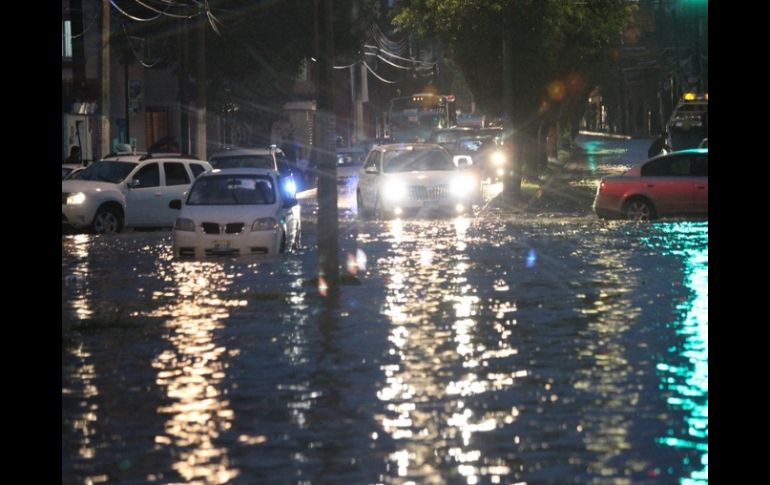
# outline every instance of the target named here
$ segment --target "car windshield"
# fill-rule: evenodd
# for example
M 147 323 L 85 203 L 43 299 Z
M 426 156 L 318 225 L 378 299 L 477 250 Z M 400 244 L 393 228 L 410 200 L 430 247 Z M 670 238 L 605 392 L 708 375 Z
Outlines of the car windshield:
M 274 169 L 276 168 L 272 155 L 268 154 L 261 155 L 222 156 L 211 158 L 210 163 L 213 168 L 221 169 L 234 168 L 251 168 Z
M 75 173 L 71 178 L 74 180 L 83 180 L 98 181 L 114 183 L 121 183 L 138 164 L 133 162 L 101 161 L 97 161 L 86 168 Z
M 393 150 L 384 152 L 384 159 L 383 172 L 390 173 L 416 171 L 434 171 L 455 170 L 455 166 L 451 160 L 445 154 L 438 150 Z
M 268 205 L 276 203 L 276 191 L 272 180 L 269 176 L 243 175 L 220 175 L 216 176 L 208 176 L 197 180 L 191 189 L 187 202 L 188 205 Z

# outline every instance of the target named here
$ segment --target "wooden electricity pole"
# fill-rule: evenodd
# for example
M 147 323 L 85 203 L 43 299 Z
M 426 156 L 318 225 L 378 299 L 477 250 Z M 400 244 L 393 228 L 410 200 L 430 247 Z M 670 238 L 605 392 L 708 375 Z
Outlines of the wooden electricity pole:
M 333 63 L 334 53 L 332 14 L 332 0 L 315 0 L 316 56 L 318 67 L 317 87 L 318 99 L 317 106 L 318 136 L 316 140 L 318 179 L 317 195 L 318 201 L 318 236 L 319 276 L 325 280 L 327 295 L 330 301 L 336 301 L 339 294 L 338 229 L 336 145 L 336 119 L 334 109 Z

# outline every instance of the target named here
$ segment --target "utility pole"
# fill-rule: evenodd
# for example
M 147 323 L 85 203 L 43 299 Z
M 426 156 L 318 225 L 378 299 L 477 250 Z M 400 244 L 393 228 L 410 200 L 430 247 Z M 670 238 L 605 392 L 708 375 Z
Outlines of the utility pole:
M 207 24 L 207 17 L 204 12 L 200 12 L 198 24 L 198 29 L 196 39 L 197 43 L 196 48 L 197 53 L 196 60 L 196 135 L 195 155 L 202 160 L 207 160 L 207 122 L 206 115 L 207 111 L 206 80 L 206 63 L 205 36 Z
M 99 160 L 111 152 L 110 127 L 110 51 L 111 47 L 110 38 L 110 0 L 102 0 L 102 5 L 101 60 L 101 64 L 100 68 L 101 74 L 100 115 L 100 153 L 97 155 Z
M 336 128 L 336 119 L 334 109 L 333 63 L 334 55 L 332 12 L 332 0 L 314 0 L 316 35 L 316 57 L 318 66 L 317 89 L 318 97 L 317 110 L 319 135 L 315 145 L 318 174 L 318 186 L 317 190 L 318 208 L 319 291 L 326 292 L 330 302 L 336 302 L 339 295 L 338 230 L 336 146 L 335 134 Z M 322 286 L 321 277 L 325 281 L 326 289 Z

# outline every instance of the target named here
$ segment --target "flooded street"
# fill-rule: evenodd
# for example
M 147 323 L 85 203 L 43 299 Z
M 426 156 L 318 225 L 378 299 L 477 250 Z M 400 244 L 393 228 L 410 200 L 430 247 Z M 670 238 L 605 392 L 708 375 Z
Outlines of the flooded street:
M 358 266 L 357 283 L 342 286 L 340 306 L 329 310 L 312 279 L 317 275 L 316 232 L 312 216 L 303 222 L 303 250 L 275 260 L 228 258 L 182 262 L 172 258 L 169 232 L 129 232 L 113 236 L 69 235 L 62 243 L 62 483 L 508 483 L 579 482 L 606 483 L 706 483 L 708 466 L 708 222 L 669 221 L 647 224 L 601 221 L 589 212 L 576 216 L 509 214 L 487 210 L 474 218 L 361 222 L 346 216 L 340 221 L 341 251 Z

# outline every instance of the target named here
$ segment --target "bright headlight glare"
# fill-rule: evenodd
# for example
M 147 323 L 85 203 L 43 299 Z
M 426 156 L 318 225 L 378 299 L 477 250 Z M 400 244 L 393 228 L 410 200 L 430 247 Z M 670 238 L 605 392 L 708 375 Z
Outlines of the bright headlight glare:
M 194 231 L 194 224 L 193 220 L 186 218 L 177 218 L 174 226 L 175 230 L 182 231 Z
M 278 223 L 275 218 L 270 217 L 265 218 L 260 218 L 255 220 L 252 225 L 251 230 L 254 231 L 259 231 L 272 230 L 277 229 Z
M 396 201 L 406 198 L 407 193 L 407 188 L 402 182 L 394 180 L 389 180 L 383 187 L 383 196 L 391 200 Z
M 506 158 L 505 154 L 501 151 L 495 151 L 492 155 L 492 160 L 495 165 L 501 165 L 506 163 Z
M 85 194 L 81 192 L 77 192 L 77 193 L 70 194 L 67 198 L 67 205 L 78 205 L 82 204 L 85 200 L 86 198 Z
M 296 184 L 294 180 L 292 179 L 287 179 L 284 186 L 285 190 L 290 197 L 294 197 L 296 194 Z
M 455 195 L 460 196 L 464 196 L 470 193 L 473 189 L 475 184 L 475 180 L 472 176 L 466 175 L 462 175 L 456 177 L 451 180 L 450 185 L 450 192 Z

